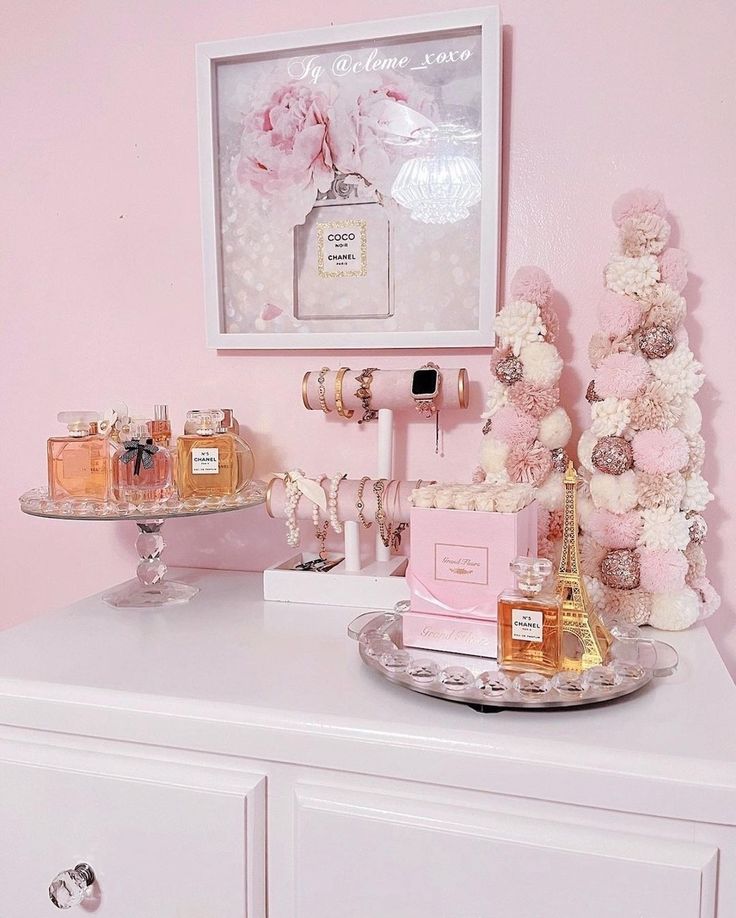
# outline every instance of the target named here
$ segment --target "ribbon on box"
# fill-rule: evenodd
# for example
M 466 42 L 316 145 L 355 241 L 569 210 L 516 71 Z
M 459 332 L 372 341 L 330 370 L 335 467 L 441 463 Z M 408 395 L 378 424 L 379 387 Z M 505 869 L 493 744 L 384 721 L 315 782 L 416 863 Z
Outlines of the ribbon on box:
M 435 595 L 429 588 L 413 571 L 410 564 L 406 571 L 405 578 L 410 589 L 412 595 L 433 606 L 437 610 L 437 614 L 449 614 L 455 616 L 490 619 L 496 620 L 497 614 L 496 600 L 484 602 L 472 606 L 459 608 L 448 604 Z

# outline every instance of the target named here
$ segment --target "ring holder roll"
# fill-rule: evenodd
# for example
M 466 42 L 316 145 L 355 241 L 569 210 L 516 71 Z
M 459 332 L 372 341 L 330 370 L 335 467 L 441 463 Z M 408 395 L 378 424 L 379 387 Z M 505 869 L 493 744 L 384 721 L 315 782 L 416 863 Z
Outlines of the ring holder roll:
M 395 481 L 383 496 L 382 505 L 388 519 L 392 524 L 409 523 L 411 506 L 408 501 L 408 497 L 418 486 L 418 481 Z M 360 522 L 356 506 L 360 479 L 344 479 L 340 484 L 338 492 L 337 517 L 342 522 Z M 266 508 L 271 518 L 286 519 L 286 491 L 283 479 L 273 478 L 267 487 Z M 376 479 L 367 479 L 363 490 L 362 501 L 364 505 L 363 516 L 366 523 L 372 523 L 376 526 L 377 501 L 373 486 Z M 305 524 L 304 529 L 307 536 L 306 520 L 311 526 L 313 503 L 303 495 L 297 505 L 295 513 L 296 519 Z M 329 495 L 330 482 L 328 478 L 321 483 L 327 499 Z M 329 517 L 320 511 L 320 518 L 323 523 Z
M 408 410 L 414 406 L 414 400 L 411 393 L 414 370 L 409 369 L 391 370 L 381 370 L 374 371 L 371 387 L 371 408 L 376 409 Z M 469 382 L 467 369 L 440 369 L 442 381 L 439 394 L 433 400 L 439 410 L 467 409 L 469 402 Z M 361 372 L 359 368 L 350 370 L 342 376 L 342 399 L 345 411 L 353 410 L 355 414 L 353 420 L 359 420 L 362 414 L 362 402 L 355 394 L 360 385 L 355 378 Z M 307 410 L 321 410 L 319 395 L 319 371 L 310 371 L 304 374 L 302 385 L 302 401 Z M 337 371 L 329 371 L 324 374 L 325 402 L 337 417 L 335 406 L 335 387 Z

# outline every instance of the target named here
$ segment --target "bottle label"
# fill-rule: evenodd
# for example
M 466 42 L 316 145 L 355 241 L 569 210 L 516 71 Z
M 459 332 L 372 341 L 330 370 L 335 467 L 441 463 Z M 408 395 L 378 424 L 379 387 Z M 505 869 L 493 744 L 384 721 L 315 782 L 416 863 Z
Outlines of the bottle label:
M 536 610 L 527 610 L 514 608 L 512 611 L 512 639 L 530 642 L 543 643 L 543 612 Z
M 317 223 L 317 270 L 320 278 L 356 277 L 365 277 L 367 273 L 367 220 L 349 219 Z
M 204 448 L 193 448 L 191 451 L 191 469 L 193 474 L 218 474 L 220 470 L 219 455 L 219 449 L 216 447 L 208 447 Z

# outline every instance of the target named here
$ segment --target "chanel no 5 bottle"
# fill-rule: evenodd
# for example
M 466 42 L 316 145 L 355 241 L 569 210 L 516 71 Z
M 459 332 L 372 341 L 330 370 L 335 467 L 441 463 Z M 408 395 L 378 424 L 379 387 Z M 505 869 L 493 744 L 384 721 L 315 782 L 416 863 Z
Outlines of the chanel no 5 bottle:
M 109 441 L 96 433 L 99 416 L 96 412 L 82 411 L 68 411 L 57 414 L 58 421 L 67 426 L 68 435 L 49 438 L 47 445 L 48 467 L 48 488 L 50 497 L 55 500 L 82 500 L 105 501 L 108 496 L 109 470 Z
M 552 675 L 559 669 L 561 650 L 561 600 L 554 592 L 543 592 L 544 581 L 552 571 L 552 562 L 543 558 L 518 557 L 510 566 L 517 579 L 517 589 L 502 592 L 498 599 L 498 664 L 504 670 L 514 672 L 533 671 Z
M 115 500 L 137 504 L 141 503 L 165 500 L 174 495 L 172 460 L 169 450 L 164 446 L 157 445 L 149 434 L 149 423 L 145 420 L 132 420 L 123 430 L 123 441 L 116 451 L 111 461 L 112 471 L 112 492 Z
M 187 429 L 195 428 L 195 433 L 185 434 L 177 440 L 177 484 L 181 499 L 193 498 L 226 497 L 240 492 L 251 479 L 254 467 L 253 454 L 248 445 L 239 437 L 227 432 L 221 432 L 224 418 L 221 409 L 212 409 L 204 411 L 191 411 L 187 413 Z

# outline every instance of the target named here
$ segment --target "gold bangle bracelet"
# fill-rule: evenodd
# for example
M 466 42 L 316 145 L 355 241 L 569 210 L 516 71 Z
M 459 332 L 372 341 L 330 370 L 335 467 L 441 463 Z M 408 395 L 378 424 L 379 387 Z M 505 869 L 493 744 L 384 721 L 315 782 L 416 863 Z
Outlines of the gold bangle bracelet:
M 335 403 L 337 412 L 339 416 L 348 419 L 352 418 L 355 410 L 349 409 L 346 413 L 343 398 L 343 380 L 345 375 L 350 369 L 343 366 L 337 373 L 335 379 Z
M 467 409 L 469 404 L 469 381 L 467 369 L 461 367 L 458 377 L 458 397 L 459 407 L 462 409 Z
M 326 379 L 325 374 L 329 372 L 329 367 L 322 367 L 318 379 L 319 386 L 318 391 L 319 402 L 321 408 L 325 414 L 331 413 L 331 409 L 327 405 L 325 397 L 326 393 L 325 383 Z
M 365 505 L 363 497 L 365 485 L 369 480 L 369 476 L 364 476 L 360 481 L 357 494 L 356 505 L 358 520 L 365 529 L 369 529 L 374 524 L 371 522 L 366 522 L 364 515 Z
M 307 371 L 304 375 L 302 382 L 302 398 L 304 406 L 308 410 L 312 410 L 311 406 L 308 399 L 308 385 L 309 379 L 311 375 L 311 371 Z
M 265 504 L 266 510 L 268 515 L 273 519 L 275 518 L 273 514 L 271 506 L 272 489 L 274 482 L 278 479 L 274 478 L 271 478 L 268 484 L 266 491 L 265 500 Z

